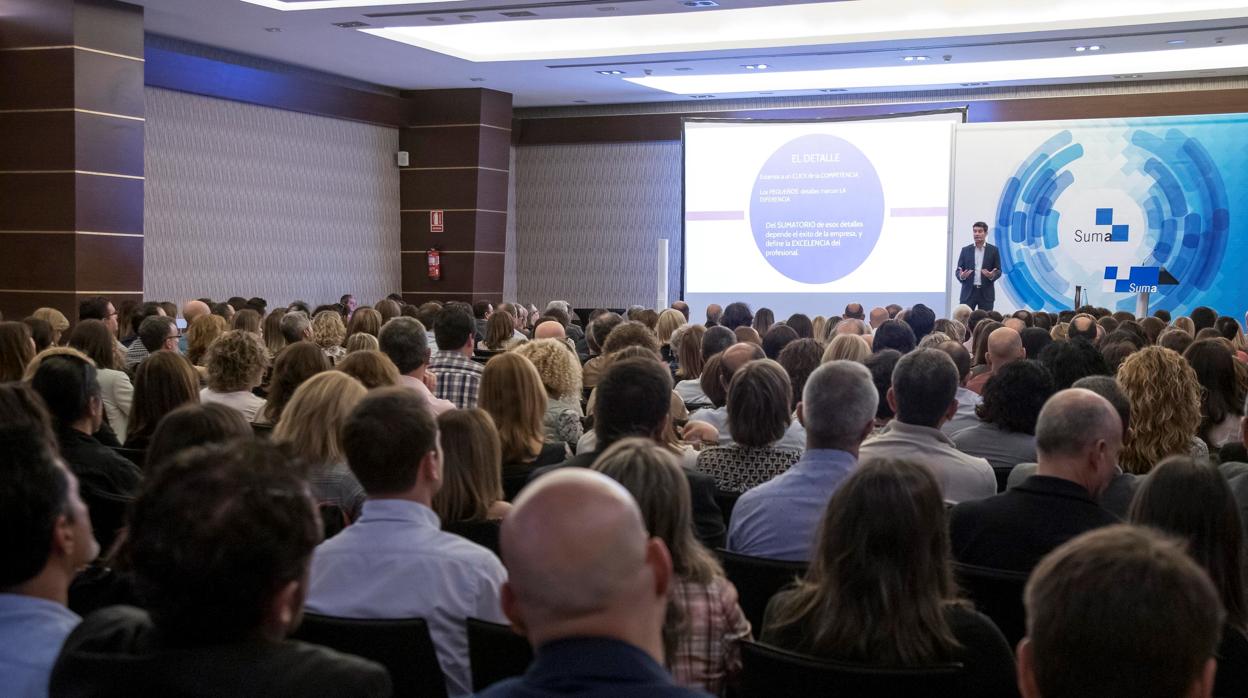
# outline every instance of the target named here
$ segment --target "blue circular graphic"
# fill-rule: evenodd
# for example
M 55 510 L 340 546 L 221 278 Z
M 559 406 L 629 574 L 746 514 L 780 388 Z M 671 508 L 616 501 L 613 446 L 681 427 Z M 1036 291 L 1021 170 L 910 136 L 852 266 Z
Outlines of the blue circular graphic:
M 820 284 L 843 278 L 855 270 L 867 259 L 878 242 L 884 218 L 884 194 L 879 177 L 867 156 L 844 138 L 828 135 L 806 135 L 790 141 L 773 153 L 760 170 L 751 195 L 750 220 L 755 242 L 768 263 L 786 277 L 806 284 Z

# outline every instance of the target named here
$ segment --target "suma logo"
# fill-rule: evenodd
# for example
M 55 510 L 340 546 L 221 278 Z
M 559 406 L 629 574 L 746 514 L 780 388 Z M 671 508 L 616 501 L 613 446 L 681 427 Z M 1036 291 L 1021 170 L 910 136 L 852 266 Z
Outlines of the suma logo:
M 1080 229 L 1074 230 L 1075 242 L 1088 243 L 1128 242 L 1129 237 L 1129 226 L 1125 224 L 1113 224 L 1113 208 L 1097 208 L 1095 214 L 1095 225 L 1099 227 L 1108 226 L 1109 232 L 1101 230 L 1086 232 Z
M 1105 270 L 1102 291 L 1116 293 L 1136 293 L 1145 292 L 1154 293 L 1158 292 L 1160 286 L 1167 286 L 1176 285 L 1180 282 L 1170 273 L 1161 267 L 1134 267 L 1125 268 L 1114 266 L 1108 266 Z M 1120 278 L 1119 269 L 1127 270 L 1127 278 Z

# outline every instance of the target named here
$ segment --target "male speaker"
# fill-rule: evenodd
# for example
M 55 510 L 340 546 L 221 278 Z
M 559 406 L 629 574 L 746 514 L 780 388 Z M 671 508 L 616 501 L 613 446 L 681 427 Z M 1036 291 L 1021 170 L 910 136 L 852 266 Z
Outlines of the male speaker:
M 962 248 L 955 272 L 955 278 L 962 284 L 960 302 L 976 309 L 992 310 L 995 302 L 994 282 L 1001 276 L 999 251 L 996 246 L 986 243 L 987 231 L 987 224 L 981 221 L 973 224 L 973 243 Z

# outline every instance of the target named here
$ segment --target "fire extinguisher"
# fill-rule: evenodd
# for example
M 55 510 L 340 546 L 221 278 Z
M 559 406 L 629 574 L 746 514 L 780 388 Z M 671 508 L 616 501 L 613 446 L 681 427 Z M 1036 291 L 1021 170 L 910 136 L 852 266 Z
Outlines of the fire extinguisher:
M 435 247 L 429 249 L 427 253 L 428 273 L 428 279 L 435 281 L 440 280 L 441 276 L 440 249 Z

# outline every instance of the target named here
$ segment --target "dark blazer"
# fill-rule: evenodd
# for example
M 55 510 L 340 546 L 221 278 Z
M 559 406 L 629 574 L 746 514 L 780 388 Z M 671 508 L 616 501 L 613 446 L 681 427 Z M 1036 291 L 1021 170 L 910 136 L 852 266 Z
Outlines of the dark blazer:
M 697 537 L 711 549 L 725 546 L 726 527 L 723 516 L 715 498 L 716 486 L 714 477 L 682 466 L 690 488 L 693 520 Z M 552 470 L 565 467 L 590 467 L 605 448 L 581 453 L 561 463 L 536 469 L 529 475 L 529 482 Z
M 494 684 L 476 694 L 481 698 L 553 698 L 559 696 L 612 696 L 616 698 L 687 698 L 710 697 L 703 692 L 678 686 L 664 667 L 638 648 L 618 640 L 604 637 L 573 637 L 554 640 L 538 647 L 535 659 L 524 675 Z
M 982 278 L 982 291 L 983 301 L 990 302 L 995 301 L 995 282 L 1000 276 L 1000 257 L 998 247 L 985 242 L 982 266 L 975 268 L 975 247 L 973 243 L 962 248 L 958 260 L 957 268 L 953 271 L 955 280 L 961 283 L 960 303 L 965 303 L 969 301 L 974 285 L 976 276 L 980 276 L 980 270 L 984 268 L 998 271 L 990 277 Z M 975 273 L 964 280 L 958 277 L 958 269 L 974 269 Z
M 982 567 L 1023 572 L 1030 572 L 1046 554 L 1067 541 L 1089 530 L 1121 522 L 1118 518 L 1098 505 L 1087 490 L 1077 483 L 1056 477 L 1033 475 L 1016 487 L 988 498 L 963 502 L 951 509 L 949 523 L 952 553 L 959 562 Z
M 78 479 L 81 497 L 88 507 L 96 539 L 104 552 L 109 549 L 118 531 L 124 524 L 126 507 L 136 494 L 142 482 L 142 473 L 134 464 L 117 454 L 94 437 L 70 428 L 60 428 L 56 433 L 62 456 Z

